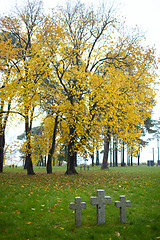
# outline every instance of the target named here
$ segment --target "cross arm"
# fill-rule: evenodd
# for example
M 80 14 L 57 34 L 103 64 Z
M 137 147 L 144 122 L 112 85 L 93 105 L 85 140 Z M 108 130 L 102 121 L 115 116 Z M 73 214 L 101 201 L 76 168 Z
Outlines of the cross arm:
M 93 205 L 97 205 L 98 204 L 97 197 L 90 197 L 90 204 Z
M 126 206 L 129 207 L 131 207 L 131 201 L 127 200 L 126 202 Z
M 86 209 L 86 202 L 81 202 L 81 207 L 82 209 Z
M 105 204 L 111 204 L 111 197 L 109 196 L 105 196 Z
M 69 208 L 71 209 L 75 209 L 75 203 L 70 203 Z
M 115 206 L 117 207 L 121 207 L 121 202 L 119 201 L 115 201 Z

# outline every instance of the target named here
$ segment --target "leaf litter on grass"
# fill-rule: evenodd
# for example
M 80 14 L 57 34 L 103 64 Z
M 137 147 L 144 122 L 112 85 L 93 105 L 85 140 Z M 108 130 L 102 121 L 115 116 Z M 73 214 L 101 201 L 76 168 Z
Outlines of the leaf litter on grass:
M 131 210 L 127 210 L 128 223 L 127 228 L 120 231 L 116 229 L 114 221 L 119 221 L 119 215 L 116 211 L 113 206 L 106 209 L 108 216 L 106 220 L 107 223 L 106 227 L 113 228 L 113 234 L 111 236 L 113 240 L 116 232 L 120 233 L 120 238 L 126 234 L 122 231 L 129 231 L 132 229 L 136 233 L 135 224 L 137 230 L 139 226 L 138 222 L 144 223 L 145 230 L 143 231 L 151 235 L 152 229 L 156 222 L 157 206 L 159 209 L 159 201 L 160 197 L 159 192 L 154 191 L 159 188 L 158 187 L 160 183 L 156 173 L 149 175 L 148 171 L 137 172 L 132 170 L 132 172 L 117 169 L 117 170 L 102 171 L 88 171 L 72 176 L 66 176 L 63 172 L 59 172 L 49 175 L 41 173 L 31 177 L 20 174 L 1 175 L 1 187 L 2 191 L 1 200 L 0 216 L 5 217 L 3 213 L 14 212 L 19 218 L 12 218 L 12 214 L 10 220 L 13 227 L 18 226 L 23 229 L 24 225 L 33 227 L 36 225 L 40 227 L 36 229 L 39 234 L 44 225 L 47 224 L 51 230 L 55 228 L 68 233 L 73 229 L 74 217 L 70 212 L 68 206 L 71 201 L 74 201 L 74 196 L 80 196 L 82 200 L 87 202 L 87 211 L 82 213 L 83 224 L 79 231 L 82 231 L 87 223 L 91 232 L 93 231 L 93 227 L 96 220 L 96 214 L 95 209 L 89 205 L 90 196 L 96 196 L 96 189 L 104 189 L 106 194 L 112 196 L 112 203 L 119 198 L 119 195 L 126 195 L 127 199 L 131 200 L 132 204 Z M 146 220 L 146 217 L 153 220 L 153 222 L 149 224 Z M 7 229 L 4 223 L 3 229 Z M 154 207 L 149 208 L 150 204 Z M 107 222 L 108 217 L 111 221 Z M 73 233 L 78 234 L 75 230 Z M 145 227 L 148 225 L 152 227 Z M 86 216 L 88 216 L 86 221 Z M 155 229 L 155 234 L 157 230 Z

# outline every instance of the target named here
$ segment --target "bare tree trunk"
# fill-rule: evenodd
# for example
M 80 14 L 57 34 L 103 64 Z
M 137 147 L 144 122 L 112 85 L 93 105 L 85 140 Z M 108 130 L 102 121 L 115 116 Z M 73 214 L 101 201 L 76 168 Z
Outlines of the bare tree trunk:
M 133 154 L 131 152 L 131 166 L 133 166 Z
M 138 151 L 138 167 L 140 164 L 140 151 Z
M 69 142 L 68 145 L 68 149 L 67 164 L 67 170 L 65 174 L 70 175 L 74 174 L 78 174 L 75 168 L 75 155 L 74 148 L 75 140 L 74 133 L 74 129 L 71 125 L 70 130 L 70 136 L 72 136 L 72 137 Z
M 50 149 L 48 154 L 47 167 L 47 174 L 53 173 L 52 172 L 52 157 L 55 149 L 56 135 L 58 123 L 58 115 L 56 115 L 55 121 L 53 134 L 52 139 L 52 145 Z
M 41 160 L 40 161 L 41 165 L 39 166 L 44 166 L 43 160 L 43 156 L 41 154 L 40 158 Z
M 33 166 L 31 156 L 31 154 L 27 154 L 26 157 L 26 163 L 27 175 L 34 175 L 35 174 L 33 170 Z
M 109 149 L 110 137 L 111 136 L 107 135 L 104 140 L 104 148 L 103 161 L 101 167 L 101 169 L 108 169 L 108 161 Z
M 0 173 L 3 172 L 3 168 L 4 156 L 5 138 L 5 130 L 6 126 L 10 111 L 11 105 L 11 98 L 8 103 L 8 108 L 6 114 L 6 115 L 3 120 L 2 122 L 2 115 L 0 115 Z M 4 106 L 4 102 L 2 100 L 1 107 L 0 105 L 1 110 L 2 110 Z M 3 125 L 2 123 L 3 121 Z
M 33 167 L 31 155 L 32 150 L 31 145 L 31 130 L 32 122 L 31 120 L 29 125 L 29 121 L 28 114 L 26 114 L 25 123 L 25 130 L 27 142 L 27 146 L 26 159 L 25 165 L 27 170 L 27 175 L 33 175 L 35 174 L 33 170 Z
M 74 152 L 75 165 L 76 168 L 77 166 L 77 152 Z
M 92 168 L 94 165 L 94 154 L 91 155 L 92 163 Z
M 121 151 L 121 159 L 122 157 L 121 162 L 121 166 L 125 166 L 124 157 L 124 141 L 123 144 Z
M 115 148 L 115 166 L 118 167 L 118 146 L 117 148 L 118 144 L 117 146 L 117 141 L 116 139 Z
M 99 164 L 99 150 L 97 149 L 96 162 L 96 166 L 100 165 Z
M 50 153 L 51 152 L 51 148 L 48 155 L 47 166 L 47 174 L 53 173 L 52 172 L 52 157 Z
M 0 172 L 1 174 L 3 172 L 3 168 L 4 154 L 5 138 L 5 134 L 3 130 L 0 134 Z
M 73 153 L 72 155 L 69 151 L 69 149 L 72 149 L 72 145 L 71 142 L 68 146 L 68 157 L 67 166 L 67 170 L 65 174 L 70 175 L 74 174 L 78 174 L 75 168 L 75 157 Z

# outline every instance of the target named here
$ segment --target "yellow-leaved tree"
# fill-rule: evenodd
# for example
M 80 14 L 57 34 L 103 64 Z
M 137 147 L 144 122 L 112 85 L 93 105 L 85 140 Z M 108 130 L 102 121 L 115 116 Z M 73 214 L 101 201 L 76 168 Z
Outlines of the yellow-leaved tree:
M 72 6 L 69 2 L 65 8 L 61 8 L 58 12 L 54 13 L 50 21 L 58 23 L 61 31 L 61 38 L 59 38 L 55 49 L 55 28 L 46 28 L 47 35 L 49 40 L 45 42 L 45 47 L 46 53 L 50 62 L 50 69 L 54 77 L 54 83 L 57 91 L 55 95 L 64 101 L 58 101 L 58 110 L 63 116 L 60 121 L 64 123 L 65 129 L 61 132 L 61 137 L 68 146 L 68 158 L 66 174 L 72 174 L 77 173 L 75 167 L 75 157 L 76 153 L 86 152 L 86 148 L 92 154 L 95 143 L 102 142 L 104 138 L 106 143 L 112 135 L 123 140 L 129 144 L 134 141 L 137 142 L 141 134 L 140 127 L 151 113 L 154 101 L 154 96 L 155 76 L 154 72 L 155 68 L 155 55 L 153 49 L 142 48 L 141 38 L 136 34 L 130 34 L 126 35 L 119 29 L 120 25 L 115 16 L 112 8 L 105 9 L 104 7 L 96 9 L 88 8 L 83 3 L 77 3 Z M 94 135 L 94 144 L 90 140 Z M 105 160 L 103 166 L 106 166 Z
M 139 147 L 139 139 L 141 135 L 141 130 L 145 121 L 151 114 L 154 102 L 155 75 L 156 63 L 154 50 L 143 46 L 142 38 L 136 33 L 130 33 L 123 23 L 119 22 L 116 13 L 112 7 L 99 6 L 96 8 L 88 7 L 80 2 L 72 4 L 68 2 L 65 7 L 55 9 L 51 15 L 41 17 L 41 8 L 42 6 L 40 1 L 28 1 L 27 5 L 22 9 L 18 11 L 18 16 L 5 17 L 1 19 L 1 27 L 2 31 L 15 37 L 16 44 L 12 46 L 10 66 L 13 66 L 12 79 L 17 83 L 16 90 L 16 99 L 17 105 L 13 112 L 18 113 L 24 118 L 25 122 L 26 144 L 26 165 L 28 174 L 34 174 L 32 163 L 32 149 L 31 132 L 36 110 L 39 112 L 41 108 L 45 112 L 49 127 L 44 129 L 43 137 L 49 141 L 44 148 L 44 152 L 48 151 L 47 169 L 47 173 L 52 173 L 52 157 L 54 153 L 57 140 L 57 145 L 66 145 L 68 150 L 66 174 L 76 174 L 75 163 L 76 153 L 93 155 L 95 146 L 104 144 L 104 156 L 102 168 L 106 168 L 108 164 L 108 159 L 109 143 L 112 136 L 117 140 L 119 139 L 131 146 Z M 42 141 L 38 138 L 33 141 L 34 149 L 40 149 L 38 145 Z
M 3 170 L 4 155 L 5 141 L 5 132 L 9 115 L 11 111 L 11 106 L 14 100 L 15 100 L 15 96 L 17 85 L 16 79 L 14 77 L 15 67 L 12 63 L 15 57 L 16 53 L 16 42 L 15 37 L 7 32 L 3 32 L 1 28 L 0 35 L 0 86 L 0 172 L 4 171 Z
M 11 34 L 16 40 L 17 51 L 11 64 L 15 67 L 14 77 L 18 84 L 16 92 L 17 99 L 16 100 L 18 104 L 17 105 L 13 112 L 20 114 L 23 118 L 25 123 L 26 145 L 26 159 L 25 164 L 27 171 L 28 175 L 34 174 L 31 156 L 32 155 L 31 138 L 31 132 L 33 121 L 35 117 L 35 111 L 39 108 L 40 100 L 40 95 L 41 83 L 47 74 L 47 70 L 48 66 L 47 60 L 44 56 L 43 51 L 43 40 L 41 34 L 39 30 L 42 19 L 42 1 L 28 1 L 22 8 L 17 9 L 17 13 L 16 16 L 3 17 L 1 20 L 1 27 L 2 31 Z

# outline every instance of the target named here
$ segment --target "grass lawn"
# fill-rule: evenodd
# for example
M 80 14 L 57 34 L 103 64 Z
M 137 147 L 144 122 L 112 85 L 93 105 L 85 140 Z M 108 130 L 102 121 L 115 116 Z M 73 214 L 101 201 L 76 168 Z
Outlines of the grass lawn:
M 87 239 L 104 240 L 124 239 L 127 240 L 151 240 L 160 239 L 160 167 L 152 167 L 142 166 L 109 168 L 109 170 L 100 170 L 100 167 L 90 167 L 90 170 L 83 171 L 78 169 L 79 175 L 69 176 L 64 175 L 66 167 L 53 167 L 53 173 L 49 175 L 46 174 L 45 168 L 35 168 L 36 175 L 32 176 L 27 176 L 25 171 L 20 167 L 14 169 L 7 167 L 4 168 L 4 172 L 0 174 L 0 239 L 22 240 L 27 239 L 31 240 L 38 239 L 49 240 L 47 239 L 89 240 Z M 90 205 L 90 196 L 96 196 L 97 189 L 105 189 L 105 196 L 110 196 L 112 200 L 112 204 L 105 207 L 106 223 L 103 225 L 96 225 L 96 206 Z M 81 197 L 81 201 L 86 202 L 87 208 L 82 210 L 82 225 L 79 227 L 75 227 L 74 220 L 74 211 L 68 208 L 71 201 L 73 203 L 76 196 Z M 127 223 L 123 224 L 120 221 L 119 208 L 114 207 L 114 202 L 119 200 L 119 195 L 126 195 L 126 199 L 131 201 L 131 207 L 127 209 Z

